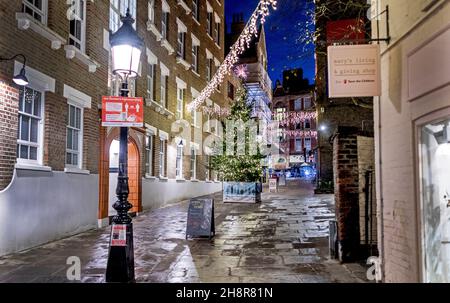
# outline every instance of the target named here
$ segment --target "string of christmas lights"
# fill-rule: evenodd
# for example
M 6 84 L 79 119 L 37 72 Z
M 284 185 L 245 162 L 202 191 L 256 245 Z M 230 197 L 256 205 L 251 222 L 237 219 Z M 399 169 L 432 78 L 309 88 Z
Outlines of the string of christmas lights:
M 230 115 L 231 113 L 229 109 L 227 108 L 215 108 L 207 106 L 202 106 L 201 109 L 204 114 L 210 115 L 210 116 L 219 118 L 220 117 L 226 117 Z
M 229 74 L 239 59 L 239 57 L 245 50 L 249 48 L 252 39 L 258 35 L 258 19 L 261 24 L 264 24 L 269 13 L 269 9 L 271 6 L 273 10 L 276 10 L 277 4 L 277 0 L 260 0 L 260 1 L 241 34 L 237 40 L 231 48 L 229 52 L 211 80 L 195 100 L 190 103 L 187 107 L 189 111 L 196 110 L 213 94 L 217 86 L 221 84 L 224 80 L 225 76 Z
M 314 120 L 318 117 L 316 112 L 305 112 L 301 111 L 303 112 L 293 112 L 286 114 L 285 113 L 282 119 L 283 120 L 278 121 L 280 126 L 286 126 L 295 125 L 299 123 L 303 123 L 307 120 Z M 276 119 L 277 118 L 276 116 L 276 112 L 274 115 Z
M 317 131 L 309 130 L 308 131 L 302 130 L 283 130 L 283 133 L 287 135 L 288 136 L 298 138 L 316 138 L 318 137 L 318 133 Z

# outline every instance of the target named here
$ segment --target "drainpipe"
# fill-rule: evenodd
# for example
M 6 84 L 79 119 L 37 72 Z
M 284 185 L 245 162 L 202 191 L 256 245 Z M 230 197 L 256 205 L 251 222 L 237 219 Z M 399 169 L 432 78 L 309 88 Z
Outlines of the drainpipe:
M 377 207 L 379 211 L 380 217 L 379 215 L 380 222 L 379 226 L 380 228 L 379 233 L 380 237 L 379 248 L 379 252 L 381 256 L 381 271 L 382 269 L 381 278 L 384 282 L 385 268 L 385 254 L 384 247 L 385 249 L 384 240 L 384 200 L 383 196 L 382 165 L 382 144 L 381 135 L 382 131 L 381 120 L 381 97 L 377 97 L 378 101 L 378 154 L 379 162 L 378 160 L 379 168 L 379 177 L 377 181 L 379 190 L 379 203 L 377 203 Z

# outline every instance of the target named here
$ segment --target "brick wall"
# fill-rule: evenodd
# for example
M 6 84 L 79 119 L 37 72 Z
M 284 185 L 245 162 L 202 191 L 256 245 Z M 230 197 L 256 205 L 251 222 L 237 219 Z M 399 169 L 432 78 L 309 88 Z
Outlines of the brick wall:
M 0 191 L 6 187 L 10 182 L 12 177 L 16 155 L 16 145 L 18 121 L 18 90 L 0 78 L 0 158 Z
M 83 159 L 82 168 L 89 170 L 93 174 L 98 173 L 99 143 L 98 105 L 101 101 L 101 96 L 107 93 L 108 52 L 103 49 L 102 30 L 108 28 L 108 14 L 103 13 L 109 11 L 109 0 L 99 0 L 94 3 L 88 0 L 87 4 L 86 55 L 97 62 L 100 66 L 95 73 L 90 73 L 87 66 L 77 59 L 67 59 L 63 45 L 58 51 L 51 48 L 51 42 L 30 29 L 26 30 L 18 29 L 15 12 L 21 12 L 22 1 L 1 1 L 0 6 L 0 27 L 7 30 L 2 31 L 0 42 L 0 56 L 8 57 L 20 53 L 24 54 L 27 59 L 27 66 L 55 79 L 55 92 L 45 92 L 44 97 L 45 102 L 43 144 L 43 164 L 49 166 L 55 171 L 63 171 L 65 166 L 65 156 L 67 113 L 67 99 L 63 97 L 64 83 L 84 93 L 92 98 L 91 108 L 84 109 Z M 49 1 L 49 6 L 47 27 L 62 37 L 67 38 L 69 34 L 69 21 L 66 14 L 68 7 L 65 1 Z M 0 136 L 11 139 L 3 146 L 11 151 L 16 149 L 15 137 L 17 136 L 17 125 L 1 131 Z M 10 82 L 14 74 L 14 62 L 1 62 L 0 67 L 0 77 Z M 11 153 L 5 165 L 10 168 L 15 164 L 16 160 Z M 12 169 L 2 170 L 6 175 L 2 180 L 9 180 L 12 174 Z M 17 112 L 11 111 L 11 116 L 17 116 Z M 11 124 L 17 124 L 17 117 L 15 121 L 11 120 Z
M 358 173 L 357 136 L 357 129 L 340 127 L 338 133 L 333 142 L 333 163 L 334 171 L 336 214 L 338 229 L 339 257 L 341 261 L 346 262 L 357 260 L 359 257 L 360 233 L 359 224 L 359 194 Z
M 320 167 L 320 178 L 324 180 L 332 180 L 333 176 L 333 151 L 330 139 L 338 127 L 354 127 L 362 130 L 363 126 L 363 122 L 373 121 L 373 109 L 361 107 L 352 103 L 352 101 L 347 99 L 342 99 L 331 102 L 327 100 L 325 104 L 323 100 L 318 102 L 318 114 L 317 123 L 319 127 L 323 125 L 326 129 L 319 131 Z

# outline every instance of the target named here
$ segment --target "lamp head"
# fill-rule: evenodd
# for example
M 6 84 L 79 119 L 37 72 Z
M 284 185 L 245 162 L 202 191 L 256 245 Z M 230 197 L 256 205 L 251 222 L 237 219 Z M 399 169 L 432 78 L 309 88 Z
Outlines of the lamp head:
M 15 76 L 13 78 L 14 83 L 15 83 L 20 86 L 25 86 L 29 84 L 29 82 L 26 76 L 25 66 L 23 66 L 20 72 Z
M 114 33 L 110 37 L 110 41 L 112 56 L 112 69 L 114 74 L 120 75 L 123 79 L 128 78 L 133 78 L 137 76 L 138 72 L 141 54 L 144 43 L 142 39 L 138 35 L 136 31 L 133 27 L 134 20 L 131 15 L 128 8 L 126 15 L 121 18 L 122 26 Z

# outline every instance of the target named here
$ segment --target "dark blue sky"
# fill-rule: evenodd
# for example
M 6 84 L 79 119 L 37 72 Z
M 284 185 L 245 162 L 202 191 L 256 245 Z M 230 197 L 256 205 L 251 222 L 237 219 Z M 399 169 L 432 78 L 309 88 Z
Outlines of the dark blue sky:
M 282 71 L 291 68 L 302 67 L 306 78 L 313 84 L 315 71 L 314 58 L 314 49 L 311 47 L 307 47 L 302 43 L 297 41 L 305 27 L 306 17 L 306 8 L 305 0 L 280 0 L 278 4 L 277 10 L 271 12 L 267 19 L 265 26 L 267 50 L 268 50 L 268 60 L 269 64 L 268 68 L 273 84 L 278 79 L 282 80 Z M 229 29 L 232 19 L 233 13 L 244 13 L 245 22 L 247 21 L 259 2 L 259 0 L 225 0 L 225 12 L 227 24 Z

